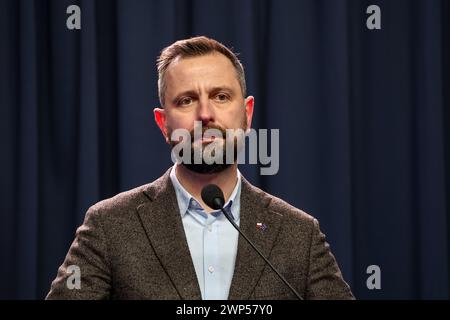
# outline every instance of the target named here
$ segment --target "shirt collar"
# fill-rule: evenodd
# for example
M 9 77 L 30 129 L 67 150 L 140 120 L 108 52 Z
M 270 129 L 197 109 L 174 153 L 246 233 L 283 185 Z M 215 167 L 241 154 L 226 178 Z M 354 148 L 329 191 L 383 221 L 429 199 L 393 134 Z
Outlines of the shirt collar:
M 181 216 L 183 217 L 187 213 L 189 209 L 197 210 L 201 209 L 200 202 L 187 191 L 181 184 L 175 174 L 177 163 L 172 168 L 170 174 L 170 178 L 174 187 Z M 224 206 L 225 210 L 231 211 L 233 219 L 235 220 L 239 219 L 239 214 L 241 186 L 241 175 L 239 170 L 237 170 L 237 181 L 232 193 L 228 201 Z

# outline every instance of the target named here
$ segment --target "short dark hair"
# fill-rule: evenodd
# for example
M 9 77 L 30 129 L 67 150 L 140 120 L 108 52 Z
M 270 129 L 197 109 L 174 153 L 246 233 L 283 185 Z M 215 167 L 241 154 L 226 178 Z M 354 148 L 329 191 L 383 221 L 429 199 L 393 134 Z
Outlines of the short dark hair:
M 217 41 L 203 36 L 180 40 L 163 49 L 157 60 L 158 80 L 158 92 L 161 105 L 164 106 L 164 98 L 166 86 L 165 81 L 165 72 L 172 61 L 179 57 L 183 58 L 201 56 L 217 52 L 222 54 L 230 60 L 236 71 L 238 81 L 239 81 L 243 96 L 246 97 L 246 89 L 245 74 L 243 66 L 235 53 L 224 45 Z

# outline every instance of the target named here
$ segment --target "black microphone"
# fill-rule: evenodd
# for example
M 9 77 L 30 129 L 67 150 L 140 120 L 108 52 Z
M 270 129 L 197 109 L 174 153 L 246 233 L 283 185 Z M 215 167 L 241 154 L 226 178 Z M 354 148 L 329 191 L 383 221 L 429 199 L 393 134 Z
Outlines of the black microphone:
M 233 219 L 226 211 L 223 207 L 225 203 L 224 196 L 222 191 L 217 185 L 213 184 L 209 184 L 202 189 L 201 194 L 202 200 L 211 208 L 215 210 L 220 209 L 228 220 L 239 233 L 251 246 L 264 260 L 278 276 L 295 295 L 299 300 L 303 300 L 299 293 L 292 287 L 289 283 L 276 269 L 271 263 L 240 229 L 233 220 Z

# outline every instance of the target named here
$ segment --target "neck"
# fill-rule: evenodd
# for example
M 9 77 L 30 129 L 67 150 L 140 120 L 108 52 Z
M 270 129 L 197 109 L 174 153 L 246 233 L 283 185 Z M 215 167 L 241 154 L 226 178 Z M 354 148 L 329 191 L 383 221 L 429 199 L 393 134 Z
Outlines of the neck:
M 204 187 L 209 184 L 215 184 L 223 191 L 225 199 L 225 203 L 228 201 L 236 185 L 237 179 L 237 164 L 233 164 L 221 172 L 209 174 L 202 174 L 194 172 L 181 165 L 176 165 L 176 176 L 180 183 L 191 195 L 195 197 L 208 212 L 214 211 L 205 204 L 201 198 L 201 192 Z

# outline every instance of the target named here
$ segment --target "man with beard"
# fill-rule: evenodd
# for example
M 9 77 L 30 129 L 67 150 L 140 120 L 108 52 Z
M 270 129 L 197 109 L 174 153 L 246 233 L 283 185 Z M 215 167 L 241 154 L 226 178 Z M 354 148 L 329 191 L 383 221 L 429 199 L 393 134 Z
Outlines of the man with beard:
M 248 130 L 251 126 L 255 98 L 246 95 L 244 68 L 233 52 L 215 40 L 203 36 L 176 42 L 163 50 L 157 62 L 159 77 L 158 85 L 161 107 L 154 110 L 155 120 L 168 144 L 173 148 L 183 141 L 191 146 L 187 159 L 201 161 L 186 161 L 176 164 L 156 181 L 100 202 L 89 209 L 63 264 L 59 269 L 47 298 L 54 299 L 292 299 L 297 297 L 290 290 L 238 233 L 220 211 L 208 207 L 202 200 L 201 191 L 207 184 L 215 184 L 224 192 L 225 209 L 236 223 L 304 299 L 353 299 L 351 290 L 344 280 L 316 219 L 281 200 L 251 185 L 239 172 L 236 161 L 217 163 L 195 158 L 195 153 L 213 143 L 225 146 L 225 129 Z M 201 132 L 214 128 L 219 135 L 194 135 L 196 126 L 200 126 Z M 74 286 L 73 265 L 78 267 L 78 287 Z M 180 130 L 191 133 L 190 137 L 175 139 Z M 219 158 L 226 159 L 226 150 Z

